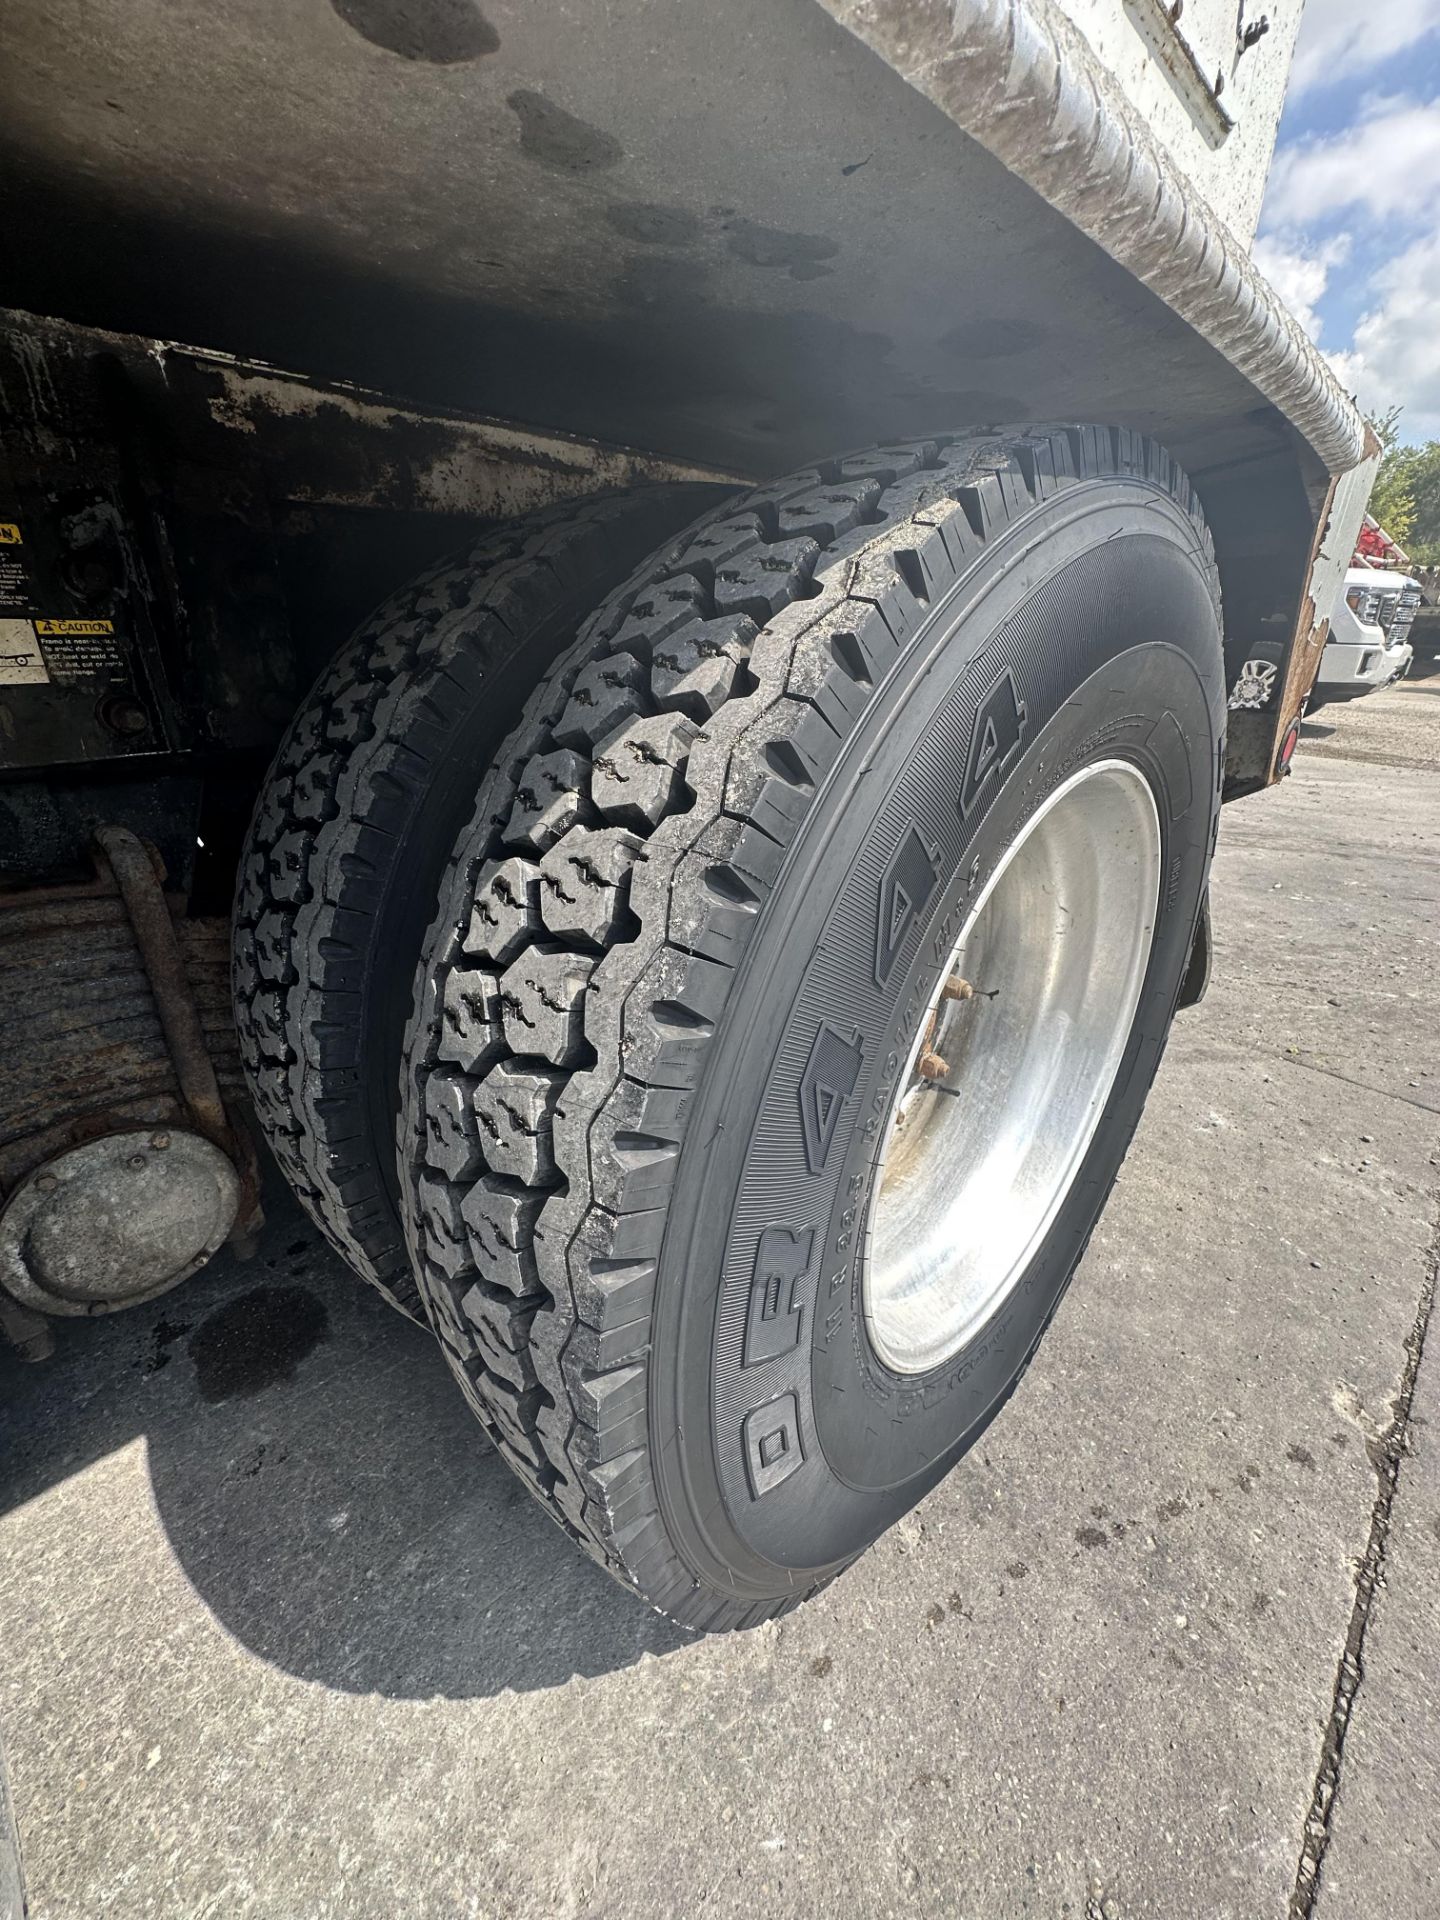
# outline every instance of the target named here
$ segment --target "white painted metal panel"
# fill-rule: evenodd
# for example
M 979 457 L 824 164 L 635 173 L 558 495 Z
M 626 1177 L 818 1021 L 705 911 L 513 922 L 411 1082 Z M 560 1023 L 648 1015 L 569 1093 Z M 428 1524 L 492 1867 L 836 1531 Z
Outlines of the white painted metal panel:
M 1186 0 L 1178 10 L 1172 0 L 1054 0 L 1078 28 L 1185 177 L 1245 245 L 1253 240 L 1305 0 L 1248 0 Z M 1256 25 L 1268 18 L 1269 29 L 1246 50 L 1240 37 L 1243 27 Z

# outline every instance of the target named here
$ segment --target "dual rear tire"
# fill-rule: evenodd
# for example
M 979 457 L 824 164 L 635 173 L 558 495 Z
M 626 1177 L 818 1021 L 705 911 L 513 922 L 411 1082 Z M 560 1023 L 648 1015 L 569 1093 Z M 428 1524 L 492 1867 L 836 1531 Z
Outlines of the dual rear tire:
M 947 1472 L 1012 1392 L 1079 1259 L 1137 1123 L 1183 980 L 1214 843 L 1224 697 L 1216 569 L 1192 491 L 1162 450 L 1126 432 L 1084 428 L 947 439 L 879 449 L 818 467 L 714 508 L 609 594 L 538 683 L 489 767 L 441 882 L 403 1052 L 397 1182 L 409 1259 L 425 1310 L 477 1415 L 511 1465 L 581 1545 L 653 1605 L 696 1628 L 738 1627 L 780 1612 L 829 1580 Z
M 400 1224 L 400 1183 L 394 1148 L 401 1040 L 411 1007 L 415 965 L 451 845 L 473 808 L 476 785 L 541 672 L 572 640 L 597 599 L 662 539 L 716 497 L 716 488 L 656 487 L 569 504 L 488 531 L 468 551 L 435 565 L 383 603 L 329 663 L 286 732 L 262 789 L 242 856 L 233 928 L 233 993 L 241 1054 L 258 1120 L 277 1162 L 316 1225 L 355 1270 L 405 1313 L 424 1318 Z

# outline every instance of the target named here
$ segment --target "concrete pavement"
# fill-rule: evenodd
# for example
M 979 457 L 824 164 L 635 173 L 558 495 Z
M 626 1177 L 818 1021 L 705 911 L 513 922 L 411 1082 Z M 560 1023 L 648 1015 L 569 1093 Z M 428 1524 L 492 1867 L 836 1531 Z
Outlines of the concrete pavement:
M 1182 1017 L 1121 1182 L 1076 1283 L 1012 1405 L 945 1485 L 829 1592 L 776 1627 L 697 1642 L 648 1614 L 573 1551 L 476 1437 L 430 1342 L 361 1290 L 279 1197 L 260 1258 L 216 1267 L 152 1309 L 63 1330 L 56 1359 L 30 1370 L 0 1355 L 0 1700 L 37 1920 L 615 1915 L 935 1915 L 984 1917 L 1403 1920 L 1440 1911 L 1435 1809 L 1440 1728 L 1440 1353 L 1422 1354 L 1440 1202 L 1440 1045 L 1435 1018 L 1440 904 L 1440 682 L 1397 689 L 1311 726 L 1289 783 L 1225 815 L 1215 885 L 1216 979 L 1204 1007 Z

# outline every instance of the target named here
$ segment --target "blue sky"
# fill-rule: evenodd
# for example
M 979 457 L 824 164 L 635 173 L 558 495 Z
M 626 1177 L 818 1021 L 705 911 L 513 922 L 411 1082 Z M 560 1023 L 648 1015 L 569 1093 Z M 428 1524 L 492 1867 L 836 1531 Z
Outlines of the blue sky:
M 1257 260 L 1368 412 L 1402 404 L 1401 436 L 1414 442 L 1440 437 L 1440 0 L 1308 0 L 1256 247 Z

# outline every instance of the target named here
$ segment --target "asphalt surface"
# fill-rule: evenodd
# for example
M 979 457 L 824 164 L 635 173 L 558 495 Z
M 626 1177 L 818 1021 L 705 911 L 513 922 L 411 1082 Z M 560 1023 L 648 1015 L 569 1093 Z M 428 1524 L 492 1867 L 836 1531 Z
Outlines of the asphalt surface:
M 56 1358 L 34 1368 L 0 1355 L 0 1700 L 36 1920 L 609 1915 L 927 1915 L 1417 1920 L 1440 1910 L 1440 1351 L 1424 1351 L 1440 1211 L 1440 699 L 1440 679 L 1391 691 L 1309 727 L 1291 781 L 1225 815 L 1214 889 L 1216 976 L 1205 1005 L 1180 1019 L 1135 1146 L 1085 1264 L 1028 1378 L 979 1451 L 844 1579 L 780 1626 L 698 1641 L 655 1619 L 573 1551 L 477 1439 L 429 1340 L 366 1294 L 278 1196 L 260 1256 L 224 1262 L 152 1309 L 62 1331 Z

